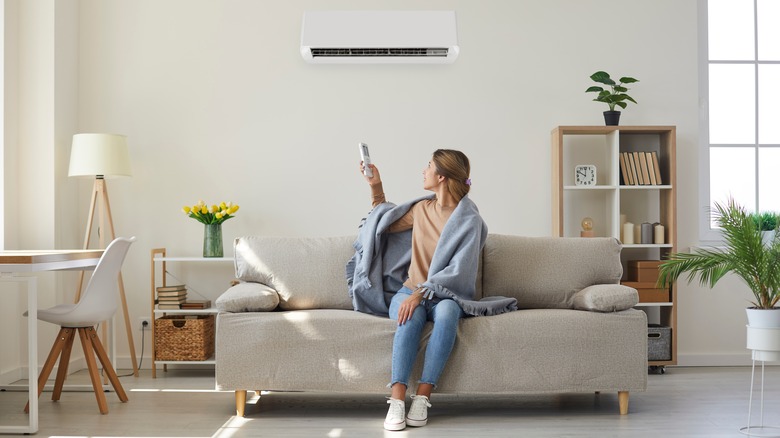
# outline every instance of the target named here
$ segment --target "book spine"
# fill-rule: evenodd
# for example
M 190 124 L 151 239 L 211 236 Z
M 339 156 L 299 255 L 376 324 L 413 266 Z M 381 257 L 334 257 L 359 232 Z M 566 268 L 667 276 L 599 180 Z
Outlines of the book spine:
M 629 159 L 629 160 L 631 164 L 632 175 L 634 180 L 634 185 L 638 185 L 642 182 L 639 181 L 639 176 L 641 172 L 638 172 L 638 163 L 636 162 L 636 158 L 634 154 L 632 153 L 628 153 Z
M 655 171 L 652 159 L 652 156 L 650 152 L 646 152 L 645 154 L 647 163 L 648 171 L 649 178 L 652 185 L 657 185 Z
M 642 175 L 643 184 L 645 185 L 649 185 L 650 183 L 647 165 L 645 153 L 643 152 L 637 152 L 639 159 Z
M 663 184 L 661 176 L 659 163 L 657 154 L 654 150 L 652 153 L 652 158 L 655 170 L 657 184 L 661 185 Z
M 621 173 L 622 177 L 623 185 L 629 185 L 628 172 L 627 174 L 625 159 L 623 153 L 619 153 L 619 161 Z

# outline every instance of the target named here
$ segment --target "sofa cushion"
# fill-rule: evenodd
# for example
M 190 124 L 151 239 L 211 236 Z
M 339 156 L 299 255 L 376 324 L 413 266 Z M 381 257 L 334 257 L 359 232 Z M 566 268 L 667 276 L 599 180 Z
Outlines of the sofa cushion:
M 574 309 L 601 312 L 614 312 L 628 309 L 635 306 L 639 301 L 637 289 L 621 285 L 611 285 L 596 285 L 588 287 L 576 293 L 573 299 L 573 305 Z
M 353 309 L 349 295 L 345 271 L 345 266 L 354 253 L 352 245 L 356 237 L 337 237 L 315 238 L 297 237 L 293 238 L 277 237 L 256 237 L 239 237 L 234 242 L 236 277 L 243 281 L 262 283 L 276 290 L 280 300 L 279 307 L 284 310 L 325 309 Z
M 276 291 L 265 285 L 259 283 L 243 282 L 233 286 L 218 297 L 215 303 L 218 310 L 224 312 L 254 312 L 271 311 L 275 309 L 279 303 L 279 297 Z
M 526 308 L 572 309 L 573 297 L 576 292 L 594 284 L 618 284 L 622 273 L 620 258 L 621 244 L 614 238 L 574 238 L 528 237 L 492 234 L 488 236 L 483 254 L 483 296 L 497 296 L 516 297 L 520 309 Z

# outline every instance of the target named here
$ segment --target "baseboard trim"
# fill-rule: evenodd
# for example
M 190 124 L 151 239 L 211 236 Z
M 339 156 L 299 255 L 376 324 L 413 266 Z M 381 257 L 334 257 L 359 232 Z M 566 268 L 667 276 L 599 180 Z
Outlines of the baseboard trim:
M 23 366 L 0 374 L 0 384 L 5 385 L 9 385 L 19 380 L 24 380 L 28 379 L 29 367 Z M 71 360 L 68 366 L 69 374 L 86 368 L 86 363 L 83 357 L 77 359 Z M 50 375 L 50 379 L 53 379 L 56 375 L 58 371 L 59 365 L 55 365 Z M 42 366 L 39 366 L 36 372 L 36 375 L 40 375 Z
M 678 354 L 678 366 L 697 367 L 710 367 L 733 366 L 751 366 L 752 362 L 750 350 L 743 353 L 721 354 Z M 775 363 L 767 362 L 766 365 L 775 365 Z
M 8 385 L 21 379 L 28 377 L 22 373 L 22 368 L 16 368 L 5 372 L 0 373 L 0 386 L 4 385 Z

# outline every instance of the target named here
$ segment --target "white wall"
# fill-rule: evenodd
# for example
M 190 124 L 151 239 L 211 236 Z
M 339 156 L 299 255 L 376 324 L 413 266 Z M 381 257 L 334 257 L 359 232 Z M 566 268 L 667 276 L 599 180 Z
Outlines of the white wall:
M 202 241 L 203 226 L 179 212 L 184 204 L 230 200 L 242 205 L 237 217 L 222 226 L 228 251 L 232 238 L 245 234 L 316 236 L 355 234 L 358 221 L 370 209 L 369 191 L 357 171 L 357 142 L 367 141 L 383 177 L 389 199 L 400 202 L 421 194 L 421 171 L 434 148 L 445 147 L 461 149 L 472 158 L 472 194 L 492 232 L 536 236 L 550 235 L 550 131 L 555 125 L 602 124 L 604 107 L 585 94 L 590 74 L 597 70 L 640 78 L 631 93 L 639 103 L 624 110 L 621 125 L 678 125 L 679 238 L 682 249 L 696 241 L 698 175 L 697 15 L 695 2 L 623 0 L 480 1 L 408 0 L 363 2 L 355 0 L 310 1 L 104 0 L 81 0 L 78 4 L 78 92 L 72 102 L 78 114 L 77 132 L 114 132 L 128 135 L 134 177 L 108 181 L 117 234 L 139 236 L 123 271 L 133 319 L 149 314 L 149 249 L 164 246 L 170 254 L 197 255 Z M 451 9 L 457 12 L 461 55 L 453 65 L 308 65 L 299 55 L 300 22 L 305 9 L 367 9 Z M 745 358 L 742 305 L 737 294 L 683 287 L 680 292 L 680 359 L 716 357 L 722 363 Z M 70 206 L 78 224 L 85 224 L 91 182 L 64 181 L 78 192 L 78 202 Z M 203 290 L 224 288 L 227 279 L 201 279 L 193 268 L 185 280 Z M 118 342 L 119 357 L 129 356 L 124 342 Z M 23 155 L 19 160 L 28 167 L 38 162 Z M 712 292 L 725 300 L 711 303 Z
M 77 128 L 78 0 L 50 0 L 31 2 L 9 0 L 4 2 L 4 90 L 4 147 L 3 178 L 5 183 L 4 218 L 6 223 L 4 244 L 7 249 L 22 248 L 29 249 L 78 247 L 81 240 L 74 235 L 79 219 L 72 206 L 78 201 L 76 186 L 67 183 L 67 168 L 71 135 Z M 22 332 L 16 340 L 2 339 L 3 358 L 0 362 L 0 378 L 5 379 L 9 372 L 24 363 L 27 355 L 26 326 L 21 315 L 26 308 L 26 300 L 17 293 L 9 293 L 0 311 L 3 327 L 15 327 L 5 333 Z M 60 274 L 45 273 L 40 275 L 38 281 L 38 302 L 41 308 L 72 300 L 75 290 L 74 273 Z M 50 324 L 39 323 L 40 339 L 52 339 L 58 330 Z M 40 342 L 39 357 L 44 358 L 50 346 L 50 341 Z M 13 292 L 13 288 L 4 283 L 3 288 Z

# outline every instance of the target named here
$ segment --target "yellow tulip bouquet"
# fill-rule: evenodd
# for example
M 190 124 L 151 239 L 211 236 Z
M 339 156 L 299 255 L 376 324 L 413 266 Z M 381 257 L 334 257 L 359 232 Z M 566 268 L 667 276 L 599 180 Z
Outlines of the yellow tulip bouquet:
M 209 208 L 201 199 L 197 204 L 191 207 L 187 206 L 183 207 L 182 211 L 190 217 L 204 224 L 219 224 L 233 217 L 239 208 L 239 206 L 230 202 L 222 202 L 218 205 L 213 205 Z

